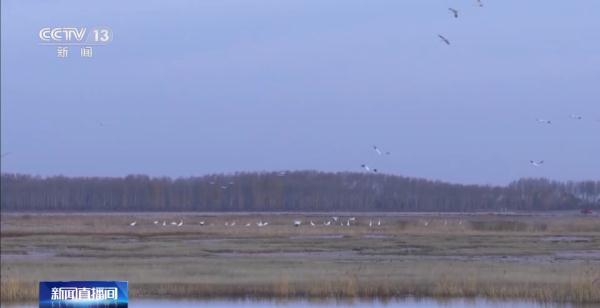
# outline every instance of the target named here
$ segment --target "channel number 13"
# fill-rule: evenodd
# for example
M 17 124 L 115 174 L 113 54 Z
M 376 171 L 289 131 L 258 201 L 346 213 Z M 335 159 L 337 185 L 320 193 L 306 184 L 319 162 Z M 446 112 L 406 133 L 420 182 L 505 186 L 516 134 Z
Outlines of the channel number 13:
M 93 31 L 94 39 L 95 42 L 100 42 L 104 43 L 110 41 L 111 39 L 111 31 L 107 29 L 103 29 L 102 28 L 98 29 L 94 29 Z

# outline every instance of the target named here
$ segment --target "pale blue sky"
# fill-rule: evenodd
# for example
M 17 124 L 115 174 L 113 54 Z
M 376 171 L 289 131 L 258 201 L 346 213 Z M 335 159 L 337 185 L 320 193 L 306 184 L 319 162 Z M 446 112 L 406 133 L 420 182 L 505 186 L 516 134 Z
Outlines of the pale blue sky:
M 174 176 L 200 175 L 217 172 L 313 169 L 327 171 L 359 171 L 364 162 L 387 173 L 465 183 L 502 184 L 521 177 L 547 177 L 560 180 L 600 179 L 600 1 L 486 0 L 482 9 L 469 0 L 357 1 L 353 0 L 69 1 L 2 0 L 1 151 L 12 153 L 2 158 L 2 172 L 42 174 L 117 176 L 133 173 Z M 93 59 L 82 59 L 76 53 L 67 59 L 57 59 L 54 47 L 38 45 L 37 31 L 46 26 L 109 26 L 115 34 L 110 45 L 95 48 Z M 374 143 L 394 155 L 380 158 L 370 148 Z M 530 158 L 547 162 L 541 169 L 529 166 Z M 460 18 L 455 20 L 447 9 L 451 6 L 460 11 Z M 441 33 L 453 43 L 447 47 L 436 37 Z M 554 121 L 549 127 L 535 122 L 538 117 Z M 573 113 L 585 116 L 581 122 L 568 118 Z

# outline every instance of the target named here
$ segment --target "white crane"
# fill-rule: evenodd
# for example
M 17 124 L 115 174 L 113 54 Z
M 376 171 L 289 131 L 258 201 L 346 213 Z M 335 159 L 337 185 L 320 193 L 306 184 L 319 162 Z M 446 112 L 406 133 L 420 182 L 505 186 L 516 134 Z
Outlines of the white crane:
M 311 219 L 310 224 L 310 225 L 314 227 L 315 225 L 315 224 Z
M 538 118 L 535 120 L 539 123 L 546 124 L 552 124 L 552 121 L 550 120 Z
M 129 224 L 131 227 L 132 227 L 136 225 L 137 223 L 137 221 L 134 221 Z
M 181 221 L 177 224 L 177 227 L 181 227 L 183 224 L 183 220 L 179 220 Z
M 369 222 L 369 227 L 372 227 L 373 223 L 371 219 Z
M 530 160 L 530 164 L 534 166 L 535 167 L 540 167 L 544 164 L 544 160 L 534 161 L 535 160 Z
M 296 220 L 293 222 L 295 227 L 299 227 L 301 225 L 301 221 L 300 220 Z

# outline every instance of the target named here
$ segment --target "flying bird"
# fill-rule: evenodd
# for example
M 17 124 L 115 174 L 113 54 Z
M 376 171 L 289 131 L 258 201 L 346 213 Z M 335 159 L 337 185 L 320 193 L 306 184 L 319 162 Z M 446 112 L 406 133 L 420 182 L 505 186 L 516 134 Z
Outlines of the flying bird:
M 375 150 L 378 155 L 382 155 L 382 153 L 380 149 L 376 146 L 375 145 L 373 146 L 374 152 Z
M 483 7 L 483 3 L 482 0 L 477 0 L 477 3 L 479 7 Z
M 370 172 L 371 170 L 366 164 L 362 164 L 361 167 L 367 171 Z
M 573 119 L 578 120 L 582 120 L 583 118 L 583 116 L 579 115 L 571 114 L 570 118 L 571 117 Z
M 440 34 L 438 34 L 438 36 L 442 41 L 448 45 L 450 45 L 450 41 L 446 38 Z
M 551 120 L 542 119 L 538 118 L 539 119 L 536 119 L 538 123 L 548 124 L 552 124 Z
M 450 11 L 452 12 L 454 17 L 457 18 L 458 18 L 458 10 L 457 10 L 453 8 L 449 8 L 449 12 Z
M 535 167 L 539 167 L 543 165 L 544 161 L 544 160 L 537 161 L 531 160 L 530 159 L 530 164 L 534 166 Z

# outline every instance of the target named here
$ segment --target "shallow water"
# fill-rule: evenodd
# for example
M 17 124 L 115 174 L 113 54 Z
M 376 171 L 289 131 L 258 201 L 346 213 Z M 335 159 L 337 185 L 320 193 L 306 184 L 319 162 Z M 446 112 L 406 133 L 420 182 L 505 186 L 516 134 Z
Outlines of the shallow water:
M 576 307 L 572 305 L 540 303 L 531 301 L 519 300 L 492 300 L 480 298 L 470 299 L 435 299 L 427 298 L 423 299 L 411 298 L 400 298 L 402 299 L 380 300 L 308 300 L 304 299 L 290 300 L 265 300 L 243 299 L 239 300 L 217 299 L 195 300 L 166 300 L 154 299 L 132 300 L 129 305 L 131 307 L 147 307 L 151 308 L 166 307 L 179 307 L 183 308 L 192 307 L 215 307 L 219 308 L 226 307 L 291 307 L 295 308 L 304 307 L 400 307 L 433 308 L 437 307 L 450 308 L 468 307 L 489 308 L 497 308 L 512 307 L 516 308 L 527 307 Z M 38 307 L 34 303 L 25 305 L 2 305 L 7 308 Z

